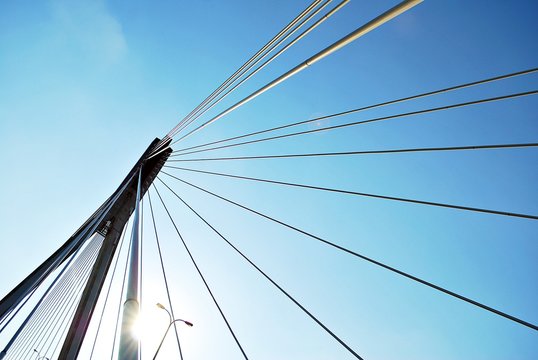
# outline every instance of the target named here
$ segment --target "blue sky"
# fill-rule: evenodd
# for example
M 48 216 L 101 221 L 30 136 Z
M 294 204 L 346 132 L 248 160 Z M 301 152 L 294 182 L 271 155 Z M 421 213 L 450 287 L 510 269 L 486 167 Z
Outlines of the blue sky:
M 117 186 L 153 138 L 163 135 L 309 3 L 305 1 L 129 1 L 51 1 L 3 2 L 0 8 L 0 159 L 4 170 L 0 182 L 0 265 L 0 293 L 5 294 L 69 237 Z M 201 193 L 162 175 L 172 188 L 366 359 L 535 359 L 538 355 L 538 333 L 341 253 Z M 536 16 L 538 5 L 533 1 L 427 1 L 327 58 L 181 143 L 182 147 L 480 79 L 535 67 L 538 51 Z M 535 221 L 346 196 L 169 170 L 168 172 L 347 247 L 537 324 L 538 226 Z M 537 152 L 535 148 L 467 152 L 404 154 L 325 158 L 186 163 L 186 167 L 538 215 Z M 255 359 L 345 359 L 352 357 L 246 264 L 162 186 L 157 185 L 250 358 Z M 259 144 L 203 153 L 203 157 L 537 142 L 537 100 L 533 96 Z M 158 201 L 155 192 L 151 193 L 172 287 L 172 300 L 177 315 L 195 322 L 195 327 L 179 329 L 186 359 L 241 358 Z M 228 99 L 228 106 L 397 3 L 391 0 L 370 2 L 354 0 Z M 331 120 L 301 128 L 337 124 L 413 110 L 536 89 L 537 74 Z M 145 201 L 145 267 L 143 308 L 151 331 L 142 351 L 149 359 L 166 325 L 166 315 L 152 304 L 166 301 Z M 99 359 L 110 351 L 110 331 L 98 340 Z M 178 356 L 170 335 L 161 350 L 170 358 Z M 7 334 L 0 334 L 2 347 Z

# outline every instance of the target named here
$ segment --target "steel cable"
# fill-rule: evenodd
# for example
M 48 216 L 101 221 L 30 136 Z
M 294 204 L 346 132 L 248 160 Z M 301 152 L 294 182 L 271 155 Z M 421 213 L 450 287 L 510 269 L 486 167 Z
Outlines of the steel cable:
M 508 314 L 479 302 L 427 281 L 386 264 L 382 262 L 366 256 L 351 250 L 303 230 L 272 217 L 235 202 L 217 194 L 171 175 L 166 174 L 185 184 L 195 188 L 220 199 L 250 212 L 288 228 L 325 244 L 342 251 L 373 264 L 417 282 L 478 307 L 527 327 L 538 331 L 538 326 L 529 322 Z
M 538 71 L 538 68 L 532 68 L 526 70 L 515 72 L 471 82 L 427 92 L 383 102 L 337 113 L 327 115 L 292 123 L 253 132 L 241 135 L 201 144 L 180 149 L 173 151 L 176 153 L 225 142 L 262 134 L 297 126 L 312 123 L 318 123 L 333 118 L 352 114 L 399 103 L 418 99 L 462 89 L 506 79 L 534 73 Z
M 178 129 L 178 133 L 188 126 L 197 119 L 216 105 L 239 87 L 281 55 L 283 53 L 313 30 L 346 5 L 351 0 L 344 0 L 338 4 L 338 5 L 293 39 L 281 49 L 251 72 L 239 82 L 217 98 L 206 108 L 188 121 L 181 127 Z M 288 36 L 292 35 L 295 31 L 301 27 L 332 1 L 333 0 L 328 0 L 315 11 L 294 29 Z M 169 145 L 171 146 L 180 140 L 176 140 Z M 282 41 L 287 40 L 286 36 Z
M 169 305 L 172 317 L 174 319 L 176 318 L 174 312 L 170 294 L 168 282 L 165 270 L 163 258 L 157 230 L 151 199 L 150 193 L 151 192 L 147 191 L 150 208 L 151 217 L 158 251 L 161 268 L 165 285 L 166 292 L 168 301 L 168 305 Z M 179 336 L 177 328 L 177 323 L 175 322 L 173 323 L 179 352 L 181 360 L 183 360 L 182 350 L 180 345 Z
M 538 90 L 531 91 L 500 96 L 489 98 L 485 98 L 468 102 L 459 103 L 409 112 L 396 114 L 387 116 L 378 117 L 337 125 L 285 134 L 247 141 L 231 144 L 218 146 L 205 149 L 190 151 L 179 154 L 174 154 L 170 157 L 174 157 L 203 152 L 246 145 L 297 136 L 316 133 L 371 123 L 414 116 L 469 106 L 505 100 L 538 94 Z M 171 162 L 176 160 L 167 160 Z
M 317 153 L 290 154 L 270 155 L 243 156 L 229 157 L 207 158 L 179 159 L 169 161 L 171 162 L 190 162 L 213 161 L 238 160 L 274 159 L 291 158 L 319 157 L 334 156 L 367 155 L 384 154 L 407 153 L 434 152 L 457 151 L 480 150 L 502 149 L 519 148 L 528 148 L 537 147 L 538 143 L 520 143 L 518 144 L 504 144 L 482 145 L 459 146 L 445 147 L 411 148 L 403 149 L 368 150 L 358 151 L 335 152 Z
M 104 300 L 102 309 L 96 331 L 95 336 L 93 340 L 92 346 L 89 358 L 92 359 L 96 344 L 98 336 L 100 332 L 102 322 L 108 301 L 109 296 L 112 286 L 120 256 L 121 252 L 123 248 L 125 236 L 127 232 L 127 228 L 128 227 L 124 226 L 121 237 L 119 246 L 113 268 L 106 294 Z
M 498 215 L 513 217 L 524 218 L 534 220 L 538 220 L 538 216 L 536 215 L 527 214 L 504 211 L 473 207 L 452 204 L 398 197 L 340 189 L 288 182 L 273 180 L 249 177 L 229 174 L 207 171 L 169 166 L 165 166 L 168 168 L 172 168 L 187 171 L 225 177 L 273 184 L 315 190 L 330 192 L 349 195 L 387 200 L 401 202 L 445 208 Z M 163 171 L 162 172 L 170 176 L 173 176 Z
M 236 335 L 228 321 L 209 286 L 190 251 L 184 239 L 178 229 L 159 192 L 157 188 L 153 185 L 154 188 L 173 225 L 191 260 L 204 284 L 217 308 L 227 327 L 234 340 L 242 354 L 245 359 L 248 360 L 248 358 Z
M 315 322 L 350 353 L 356 358 L 362 360 L 363 358 L 355 352 L 352 348 L 333 332 L 323 323 L 292 296 L 279 285 L 269 276 L 226 238 L 208 222 L 195 210 L 187 203 L 175 192 L 161 179 L 157 177 L 175 196 L 209 227 L 234 250 L 264 277 L 282 293 L 305 313 L 309 317 Z

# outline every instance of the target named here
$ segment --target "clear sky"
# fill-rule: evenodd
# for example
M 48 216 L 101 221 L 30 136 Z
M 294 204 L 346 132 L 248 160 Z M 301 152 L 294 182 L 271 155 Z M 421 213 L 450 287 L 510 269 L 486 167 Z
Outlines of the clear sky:
M 0 293 L 2 297 L 65 241 L 117 186 L 151 141 L 167 132 L 310 2 L 306 1 L 215 1 L 20 0 L 0 2 L 0 188 Z M 162 179 L 241 250 L 365 359 L 538 359 L 538 332 L 457 300 L 321 244 L 161 175 Z M 536 67 L 538 63 L 537 1 L 427 0 L 420 5 L 327 58 L 179 144 L 179 148 L 454 85 Z M 170 173 L 329 240 L 528 321 L 538 324 L 538 221 L 467 212 L 223 178 L 169 169 Z M 537 148 L 315 158 L 175 163 L 179 166 L 395 196 L 538 215 L 538 152 Z M 352 359 L 351 355 L 255 271 L 157 181 L 159 190 L 250 359 Z M 191 155 L 209 157 L 538 142 L 537 95 L 253 145 Z M 152 189 L 151 194 L 176 316 L 194 322 L 194 328 L 179 327 L 184 359 L 237 359 L 242 358 Z M 393 0 L 354 0 L 228 99 L 228 106 L 397 3 Z M 144 202 L 144 247 L 143 310 L 145 314 L 143 358 L 151 359 L 167 323 L 167 315 L 153 304 L 167 303 L 146 198 Z M 305 126 L 301 130 L 537 89 L 538 75 L 531 75 Z M 116 279 L 94 358 L 107 359 L 110 352 L 119 288 Z M 162 359 L 178 358 L 172 331 L 162 349 Z M 91 345 L 86 344 L 80 358 L 87 359 Z M 7 329 L 0 337 L 2 349 L 9 336 Z M 124 263 L 125 247 L 118 267 Z

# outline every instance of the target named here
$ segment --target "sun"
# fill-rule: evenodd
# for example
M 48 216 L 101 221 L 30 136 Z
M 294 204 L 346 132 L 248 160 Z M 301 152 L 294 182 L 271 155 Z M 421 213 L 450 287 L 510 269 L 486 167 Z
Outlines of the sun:
M 131 332 L 133 337 L 137 340 L 140 341 L 144 336 L 144 331 L 143 329 L 145 328 L 144 323 L 145 321 L 142 313 L 139 313 L 139 314 L 132 326 Z
M 162 336 L 166 329 L 166 325 L 162 321 L 157 311 L 148 311 L 147 310 L 140 311 L 137 317 L 132 326 L 131 331 L 132 336 L 137 340 L 147 345 L 151 348 L 157 344 Z

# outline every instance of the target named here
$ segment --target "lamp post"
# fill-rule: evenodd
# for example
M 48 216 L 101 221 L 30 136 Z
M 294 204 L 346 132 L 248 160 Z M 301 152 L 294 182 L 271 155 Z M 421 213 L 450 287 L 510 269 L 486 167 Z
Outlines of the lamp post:
M 173 319 L 171 313 L 167 310 L 165 306 L 157 302 L 156 306 L 164 310 L 168 313 L 169 317 L 169 323 L 167 328 L 163 336 L 159 345 L 153 358 L 155 360 L 162 345 L 171 326 L 173 324 L 176 322 L 182 322 L 191 328 L 194 324 L 190 322 L 182 319 Z
M 36 349 L 32 350 L 36 353 L 37 353 L 37 360 L 43 359 L 47 360 L 51 360 L 50 359 L 44 356 L 40 356 L 40 354 L 38 350 Z

